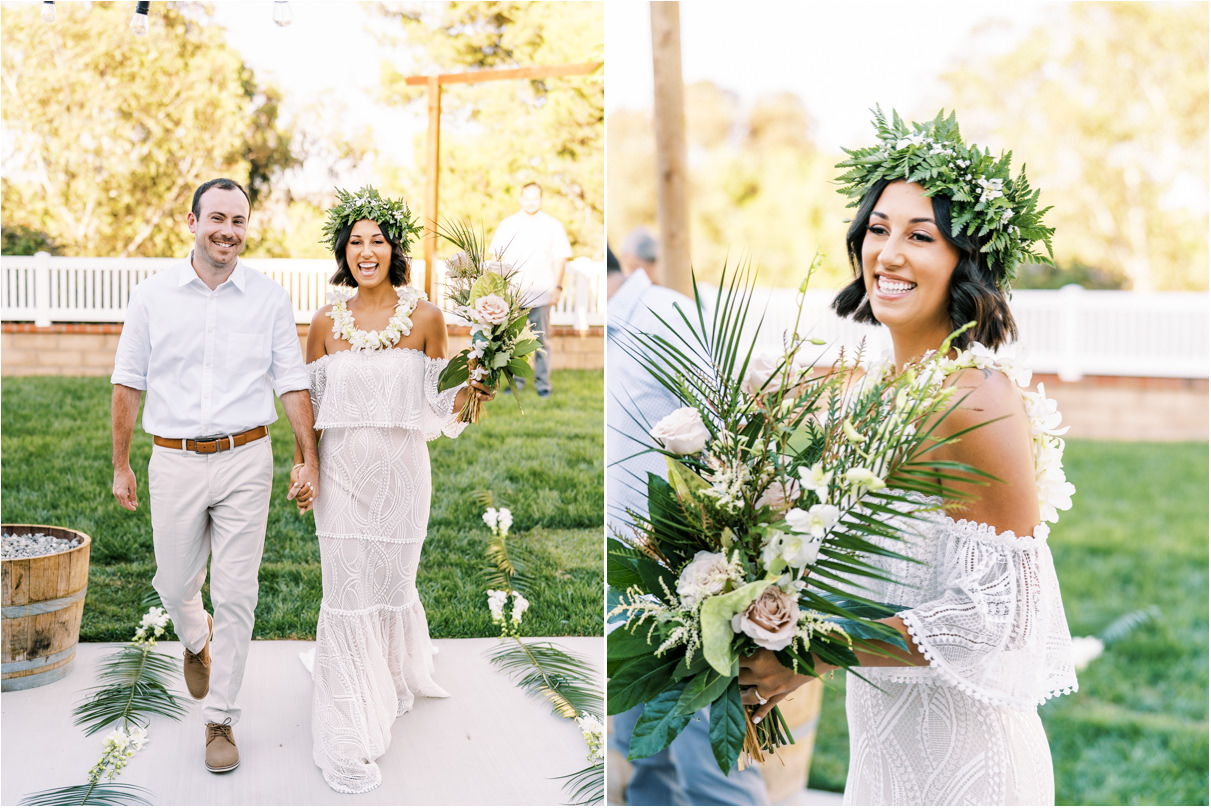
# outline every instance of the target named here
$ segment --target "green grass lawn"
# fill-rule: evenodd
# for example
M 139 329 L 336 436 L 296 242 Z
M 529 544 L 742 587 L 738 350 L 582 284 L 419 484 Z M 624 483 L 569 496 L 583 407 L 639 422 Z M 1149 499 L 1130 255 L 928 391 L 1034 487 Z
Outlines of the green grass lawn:
M 1160 608 L 1162 620 L 1140 627 L 1110 647 L 1079 674 L 1080 692 L 1050 701 L 1039 710 L 1052 747 L 1058 805 L 1208 805 L 1208 444 L 1202 443 L 1166 444 L 1073 441 L 1068 442 L 1064 466 L 1077 491 L 1072 509 L 1061 516 L 1050 537 L 1070 628 L 1074 635 L 1097 635 L 1119 615 L 1153 604 Z M 843 790 L 848 758 L 843 681 L 827 684 L 809 785 L 815 788 Z
M 429 444 L 434 478 L 434 498 L 418 581 L 434 638 L 495 636 L 480 579 L 489 533 L 473 494 L 491 490 L 497 505 L 510 507 L 515 518 L 509 545 L 533 555 L 535 576 L 522 632 L 530 636 L 589 636 L 602 634 L 603 555 L 602 372 L 568 371 L 553 373 L 554 394 L 544 401 L 528 391 L 521 397 L 524 415 L 510 396 L 500 396 L 487 406 L 487 417 L 454 440 L 441 438 Z M 140 511 L 132 514 L 119 507 L 111 494 L 110 385 L 105 378 L 9 378 L 2 385 L 2 521 L 58 525 L 83 531 L 92 537 L 90 578 L 81 634 L 83 641 L 120 641 L 129 639 L 145 609 L 141 600 L 150 590 L 155 568 L 148 506 L 147 467 L 152 441 L 137 425 L 131 461 L 139 482 Z M 321 574 L 312 514 L 301 516 L 285 498 L 294 440 L 279 405 L 279 421 L 272 428 L 276 477 L 266 539 L 254 636 L 260 639 L 313 639 L 321 596 Z

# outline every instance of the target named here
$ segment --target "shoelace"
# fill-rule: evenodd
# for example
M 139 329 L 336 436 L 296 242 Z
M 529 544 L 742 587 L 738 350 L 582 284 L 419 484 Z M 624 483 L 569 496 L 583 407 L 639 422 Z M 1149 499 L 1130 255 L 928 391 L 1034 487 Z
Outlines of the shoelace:
M 231 719 L 229 718 L 222 724 L 211 722 L 207 725 L 208 730 L 207 745 L 217 737 L 222 736 L 229 742 L 234 743 L 232 735 Z

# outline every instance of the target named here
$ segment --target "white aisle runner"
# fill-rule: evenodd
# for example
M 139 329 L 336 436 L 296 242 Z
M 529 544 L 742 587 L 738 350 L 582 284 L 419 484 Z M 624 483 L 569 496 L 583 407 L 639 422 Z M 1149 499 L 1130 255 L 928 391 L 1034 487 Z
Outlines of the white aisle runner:
M 437 682 L 451 693 L 451 699 L 418 699 L 412 711 L 396 720 L 391 747 L 379 761 L 384 783 L 377 790 L 361 795 L 342 795 L 329 789 L 311 758 L 310 705 L 312 680 L 298 658 L 314 642 L 253 641 L 240 701 L 245 713 L 235 731 L 242 764 L 230 773 L 215 775 L 204 769 L 204 731 L 200 703 L 187 698 L 192 712 L 179 722 L 157 717 L 149 725 L 149 744 L 134 757 L 117 781 L 149 787 L 155 805 L 560 805 L 568 800 L 557 778 L 585 767 L 587 749 L 576 723 L 553 715 L 547 703 L 527 695 L 487 661 L 487 655 L 500 642 L 496 638 L 435 640 L 440 652 L 435 658 Z M 114 644 L 80 644 L 72 673 L 58 682 L 29 690 L 2 693 L 0 702 L 0 804 L 13 805 L 30 792 L 87 782 L 87 772 L 100 758 L 103 732 L 86 738 L 70 714 L 85 689 L 95 685 L 96 664 Z M 551 640 L 604 669 L 604 640 L 600 637 L 564 637 Z M 181 644 L 163 641 L 156 649 L 180 660 Z

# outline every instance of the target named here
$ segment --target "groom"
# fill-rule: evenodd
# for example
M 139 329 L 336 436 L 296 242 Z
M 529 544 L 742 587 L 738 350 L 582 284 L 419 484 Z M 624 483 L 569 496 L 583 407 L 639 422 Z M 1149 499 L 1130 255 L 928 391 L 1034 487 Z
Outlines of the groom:
M 189 257 L 140 283 L 131 296 L 116 355 L 112 381 L 113 495 L 130 512 L 138 508 L 136 478 L 129 461 L 132 432 L 143 391 L 147 394 L 141 425 L 155 443 L 148 470 L 153 543 L 158 568 L 153 582 L 184 646 L 184 677 L 191 696 L 204 700 L 203 715 L 206 725 L 205 765 L 212 772 L 230 771 L 240 764 L 232 728 L 242 713 L 237 701 L 251 639 L 273 471 L 268 425 L 276 420 L 273 393 L 280 397 L 305 461 L 297 480 L 318 495 L 318 462 L 308 384 L 290 298 L 281 286 L 239 262 L 251 208 L 246 190 L 230 179 L 212 179 L 197 188 L 186 222 L 196 241 Z M 210 559 L 212 616 L 204 611 L 201 593 Z

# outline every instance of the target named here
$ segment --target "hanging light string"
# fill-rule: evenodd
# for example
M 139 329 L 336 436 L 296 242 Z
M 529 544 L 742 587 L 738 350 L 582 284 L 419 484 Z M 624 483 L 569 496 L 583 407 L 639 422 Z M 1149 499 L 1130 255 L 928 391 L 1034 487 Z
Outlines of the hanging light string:
M 130 21 L 129 26 L 132 32 L 140 36 L 145 35 L 149 29 L 149 16 L 150 2 L 142 1 L 136 3 L 136 10 Z M 293 20 L 293 13 L 288 0 L 275 0 L 273 4 L 273 22 L 280 27 L 288 27 Z M 55 0 L 44 0 L 41 5 L 41 15 L 44 22 L 52 25 L 57 19 L 57 10 Z M 82 5 L 90 6 L 90 3 Z
M 130 29 L 137 35 L 141 36 L 147 34 L 149 27 L 149 21 L 148 17 L 150 2 L 143 1 L 137 2 L 135 13 L 130 22 Z

